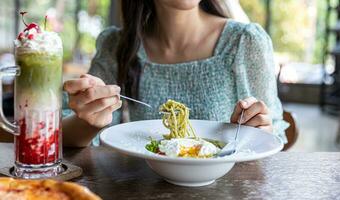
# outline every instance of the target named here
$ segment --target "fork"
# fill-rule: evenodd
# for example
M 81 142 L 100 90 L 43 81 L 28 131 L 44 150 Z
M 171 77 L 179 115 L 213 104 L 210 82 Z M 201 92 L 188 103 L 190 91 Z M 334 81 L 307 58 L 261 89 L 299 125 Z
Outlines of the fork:
M 124 99 L 128 100 L 141 104 L 150 108 L 153 108 L 151 105 L 141 101 L 128 97 L 120 94 L 120 97 Z
M 157 108 L 155 108 L 149 104 L 135 99 L 122 95 L 120 95 L 121 98 L 135 102 L 148 107 L 151 109 L 157 110 L 155 109 Z M 160 114 L 170 114 L 169 112 L 159 111 Z
M 215 156 L 219 157 L 222 157 L 233 154 L 237 151 L 237 143 L 238 135 L 240 131 L 242 120 L 243 122 L 244 109 L 242 109 L 241 115 L 239 121 L 238 120 L 238 125 L 235 136 L 234 141 L 229 142 L 226 146 L 222 148 L 220 152 Z

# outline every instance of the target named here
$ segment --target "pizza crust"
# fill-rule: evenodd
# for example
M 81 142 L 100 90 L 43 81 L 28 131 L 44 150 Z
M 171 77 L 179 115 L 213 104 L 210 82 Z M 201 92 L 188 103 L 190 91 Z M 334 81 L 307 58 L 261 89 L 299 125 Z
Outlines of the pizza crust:
M 0 200 L 46 200 L 44 199 L 53 200 L 101 200 L 101 198 L 96 195 L 86 188 L 75 183 L 57 181 L 49 179 L 43 180 L 30 180 L 7 178 L 0 178 Z

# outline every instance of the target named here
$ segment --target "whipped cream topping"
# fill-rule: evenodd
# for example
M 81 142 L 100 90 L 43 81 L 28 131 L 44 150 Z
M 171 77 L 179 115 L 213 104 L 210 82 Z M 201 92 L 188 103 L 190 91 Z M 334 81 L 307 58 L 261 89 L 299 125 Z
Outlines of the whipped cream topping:
M 57 33 L 53 32 L 45 31 L 41 30 L 39 26 L 32 26 L 31 28 L 29 27 L 19 34 L 16 40 L 14 41 L 15 45 L 17 51 L 33 51 L 54 52 L 61 52 L 62 50 L 62 43 L 61 39 L 58 35 Z

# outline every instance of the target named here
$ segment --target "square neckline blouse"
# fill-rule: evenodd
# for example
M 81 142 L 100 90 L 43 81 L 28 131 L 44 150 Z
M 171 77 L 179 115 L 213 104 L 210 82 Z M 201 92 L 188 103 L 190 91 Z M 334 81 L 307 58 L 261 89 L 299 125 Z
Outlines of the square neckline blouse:
M 171 99 L 184 103 L 191 108 L 190 119 L 198 119 L 228 122 L 238 100 L 253 96 L 259 100 L 264 101 L 270 110 L 270 114 L 273 120 L 273 133 L 281 137 L 284 142 L 286 142 L 284 130 L 290 125 L 283 120 L 282 114 L 283 112 L 281 103 L 278 97 L 275 73 L 273 49 L 270 37 L 267 34 L 259 25 L 253 23 L 245 24 L 228 19 L 221 33 L 212 56 L 204 59 L 172 64 L 162 64 L 151 62 L 147 59 L 145 51 L 142 44 L 137 53 L 141 68 L 141 73 L 139 85 L 139 100 L 146 102 L 156 107 Z M 107 84 L 117 84 L 118 68 L 115 54 L 120 35 L 120 29 L 114 27 L 110 27 L 103 31 L 98 38 L 96 43 L 97 53 L 92 61 L 89 73 L 102 79 Z M 129 104 L 130 121 L 154 119 L 158 119 L 161 117 L 155 112 L 143 106 L 135 104 Z M 113 113 L 113 120 L 112 124 L 116 124 L 120 122 L 121 111 L 117 111 Z

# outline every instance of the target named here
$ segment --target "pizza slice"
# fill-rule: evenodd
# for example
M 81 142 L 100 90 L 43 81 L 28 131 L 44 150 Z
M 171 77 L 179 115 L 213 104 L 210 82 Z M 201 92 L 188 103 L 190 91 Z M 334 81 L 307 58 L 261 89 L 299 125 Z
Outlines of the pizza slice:
M 100 200 L 101 198 L 96 195 L 86 188 L 75 183 L 57 181 L 49 179 L 43 180 L 28 180 L 8 178 L 0 178 L 0 200 Z

